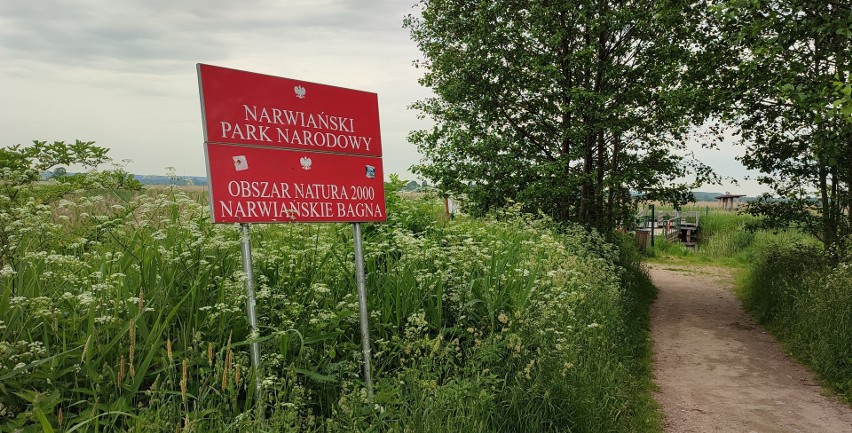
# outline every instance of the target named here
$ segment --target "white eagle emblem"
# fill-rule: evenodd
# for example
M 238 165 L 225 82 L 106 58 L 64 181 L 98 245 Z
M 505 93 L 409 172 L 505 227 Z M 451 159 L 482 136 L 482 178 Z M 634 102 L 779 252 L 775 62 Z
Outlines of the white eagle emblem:
M 306 94 L 306 90 L 303 86 L 297 85 L 295 86 L 294 87 L 294 91 L 296 95 L 296 97 L 300 99 L 304 99 Z
M 304 170 L 310 170 L 311 168 L 312 162 L 311 158 L 307 157 L 301 157 L 300 160 L 301 165 Z

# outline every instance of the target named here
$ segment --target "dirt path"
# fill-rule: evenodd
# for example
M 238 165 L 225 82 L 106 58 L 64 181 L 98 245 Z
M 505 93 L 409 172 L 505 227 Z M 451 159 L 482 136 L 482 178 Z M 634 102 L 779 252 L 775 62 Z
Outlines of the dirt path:
M 726 269 L 703 267 L 690 268 L 665 265 L 650 265 L 649 270 L 660 295 L 651 310 L 654 345 L 654 373 L 659 390 L 656 396 L 666 415 L 666 432 L 681 433 L 728 432 L 755 433 L 784 432 L 809 432 L 852 433 L 852 409 L 823 394 L 813 375 L 782 352 L 777 342 L 747 315 L 730 289 L 732 285 L 731 272 Z

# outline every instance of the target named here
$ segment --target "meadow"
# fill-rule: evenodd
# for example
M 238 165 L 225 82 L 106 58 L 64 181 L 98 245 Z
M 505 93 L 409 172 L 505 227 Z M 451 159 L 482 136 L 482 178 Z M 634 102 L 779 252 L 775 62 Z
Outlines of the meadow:
M 1 197 L 0 228 L 0 431 L 93 432 L 367 431 L 386 432 L 630 432 L 658 431 L 661 422 L 651 400 L 647 311 L 654 294 L 631 238 L 608 240 L 581 228 L 506 209 L 485 218 L 443 220 L 441 203 L 430 195 L 404 199 L 388 191 L 388 222 L 363 226 L 376 394 L 369 401 L 361 378 L 357 303 L 351 226 L 343 224 L 253 225 L 252 236 L 260 332 L 252 335 L 245 319 L 244 274 L 241 270 L 239 232 L 234 225 L 211 225 L 203 196 L 177 188 L 153 189 L 132 193 L 104 190 L 71 193 L 46 201 L 52 185 L 33 185 L 17 198 Z M 252 341 L 260 342 L 262 394 L 257 397 L 247 348 Z

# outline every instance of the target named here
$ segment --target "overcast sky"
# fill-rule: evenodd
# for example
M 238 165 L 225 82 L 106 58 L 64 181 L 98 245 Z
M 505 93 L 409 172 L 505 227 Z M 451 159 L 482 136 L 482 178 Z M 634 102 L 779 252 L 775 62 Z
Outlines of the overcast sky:
M 179 175 L 206 176 L 196 68 L 196 62 L 375 92 L 379 98 L 385 172 L 412 178 L 408 168 L 420 160 L 415 148 L 405 140 L 409 131 L 429 126 L 406 106 L 430 94 L 416 82 L 421 73 L 411 65 L 420 53 L 401 24 L 405 15 L 418 12 L 412 6 L 416 0 L 209 0 L 205 1 L 159 0 L 12 0 L 0 2 L 0 146 L 40 140 L 91 140 L 111 149 L 110 156 L 116 160 L 130 160 L 127 170 L 139 174 L 165 174 L 167 167 L 175 167 Z M 746 171 L 732 158 L 739 150 L 728 146 L 722 151 L 698 151 L 698 156 L 726 176 L 742 177 Z M 701 190 L 755 193 L 761 190 L 747 181 L 739 186 L 706 186 Z

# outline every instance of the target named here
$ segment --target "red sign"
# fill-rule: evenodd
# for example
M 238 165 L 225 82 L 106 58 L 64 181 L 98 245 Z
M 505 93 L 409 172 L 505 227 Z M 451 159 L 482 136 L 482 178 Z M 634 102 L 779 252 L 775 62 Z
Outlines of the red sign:
M 296 151 L 263 147 L 252 147 L 213 143 L 207 143 L 206 148 L 210 176 L 211 206 L 214 223 L 314 222 L 362 222 L 386 220 L 381 158 Z
M 201 92 L 205 142 L 241 144 L 352 154 L 382 156 L 377 95 L 372 93 L 200 64 L 198 70 Z
M 214 223 L 329 222 L 386 221 L 377 96 L 371 93 L 199 64 L 198 69 L 210 190 L 211 209 Z

